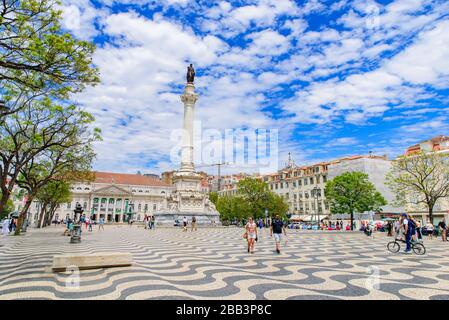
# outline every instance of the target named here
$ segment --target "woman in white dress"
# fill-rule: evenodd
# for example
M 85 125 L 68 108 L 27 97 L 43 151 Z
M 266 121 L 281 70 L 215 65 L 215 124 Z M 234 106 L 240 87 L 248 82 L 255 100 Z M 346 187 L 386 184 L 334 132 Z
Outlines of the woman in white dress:
M 10 219 L 7 218 L 3 221 L 2 230 L 3 235 L 9 235 L 10 231 L 9 227 L 10 223 Z

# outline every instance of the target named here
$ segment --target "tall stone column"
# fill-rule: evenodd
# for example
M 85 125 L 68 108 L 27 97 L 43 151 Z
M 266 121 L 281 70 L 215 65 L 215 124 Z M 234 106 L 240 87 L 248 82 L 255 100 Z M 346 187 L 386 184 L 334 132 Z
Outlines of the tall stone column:
M 194 92 L 195 87 L 194 87 L 193 83 L 187 83 L 185 87 L 184 92 L 181 96 L 181 100 L 184 105 L 184 110 L 183 131 L 181 155 L 181 165 L 180 172 L 194 172 L 194 165 L 193 158 L 194 154 L 193 137 L 193 130 L 194 114 L 195 104 L 199 96 Z

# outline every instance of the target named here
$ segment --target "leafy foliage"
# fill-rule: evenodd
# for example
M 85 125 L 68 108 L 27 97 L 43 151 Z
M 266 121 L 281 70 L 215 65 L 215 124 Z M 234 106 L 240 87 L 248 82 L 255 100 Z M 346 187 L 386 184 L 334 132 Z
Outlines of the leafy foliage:
M 66 181 L 62 180 L 53 180 L 48 182 L 45 186 L 39 189 L 36 194 L 36 199 L 40 200 L 41 206 L 41 212 L 39 222 L 39 227 L 42 227 L 44 225 L 48 225 L 55 211 L 60 204 L 70 202 L 72 198 L 72 195 L 70 189 L 70 183 Z
M 98 71 L 92 64 L 92 57 L 95 47 L 92 43 L 76 40 L 69 33 L 63 32 L 60 22 L 63 13 L 56 8 L 60 1 L 54 0 L 5 0 L 0 3 L 0 82 L 3 98 L 9 106 L 12 114 L 36 96 L 45 95 L 60 99 L 67 99 L 71 93 L 80 92 L 88 85 L 94 85 L 99 82 Z
M 234 196 L 226 196 L 218 197 L 216 207 L 223 221 L 235 219 L 239 220 L 249 218 L 247 217 L 261 218 L 265 218 L 265 209 L 267 209 L 270 216 L 277 214 L 284 216 L 288 210 L 288 205 L 283 198 L 269 191 L 267 184 L 260 180 L 249 177 L 239 181 L 238 188 L 238 194 Z
M 387 175 L 387 184 L 396 196 L 395 201 L 397 205 L 405 206 L 409 204 L 420 206 L 424 205 L 428 209 L 430 221 L 433 223 L 433 209 L 438 200 L 449 196 L 449 155 L 442 153 L 431 152 L 429 153 L 421 153 L 414 155 L 401 157 L 393 162 L 392 168 Z
M 382 206 L 386 205 L 388 203 L 381 194 L 377 191 L 375 187 L 368 179 L 368 175 L 361 172 L 346 172 L 327 182 L 325 188 L 325 195 L 330 207 L 331 214 L 351 214 L 351 224 L 352 226 L 354 212 L 376 211 L 380 211 Z

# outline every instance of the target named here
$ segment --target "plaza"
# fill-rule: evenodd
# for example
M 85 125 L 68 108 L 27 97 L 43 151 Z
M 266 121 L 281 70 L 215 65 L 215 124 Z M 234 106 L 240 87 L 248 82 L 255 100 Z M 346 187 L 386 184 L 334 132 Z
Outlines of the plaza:
M 64 228 L 59 226 L 42 229 L 30 229 L 25 235 L 17 237 L 5 236 L 0 238 L 0 299 L 99 299 L 103 300 L 132 299 L 315 299 L 449 299 L 449 261 L 448 244 L 438 239 L 424 240 L 428 251 L 425 256 L 394 254 L 387 251 L 386 243 L 392 239 L 379 232 L 370 237 L 358 232 L 321 232 L 288 230 L 288 242 L 279 256 L 274 250 L 274 241 L 270 237 L 268 228 L 260 231 L 255 254 L 251 255 L 246 252 L 245 242 L 242 238 L 243 229 L 231 227 L 201 228 L 194 232 L 171 227 L 146 230 L 140 225 L 107 225 L 104 231 L 95 226 L 93 232 L 88 232 L 83 228 L 81 244 L 69 244 L 69 237 L 62 236 Z M 133 265 L 129 267 L 108 268 L 79 271 L 79 288 L 68 285 L 72 276 L 69 272 L 55 273 L 50 269 L 54 255 L 70 253 L 91 254 L 113 251 L 130 252 L 133 258 Z

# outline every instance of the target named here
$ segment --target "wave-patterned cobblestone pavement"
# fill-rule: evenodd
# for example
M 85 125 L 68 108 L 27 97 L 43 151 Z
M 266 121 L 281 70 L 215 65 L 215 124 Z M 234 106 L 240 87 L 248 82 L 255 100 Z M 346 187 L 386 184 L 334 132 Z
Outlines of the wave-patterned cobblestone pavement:
M 424 256 L 393 254 L 386 250 L 386 243 L 391 239 L 382 234 L 376 234 L 373 239 L 358 233 L 334 233 L 289 231 L 289 241 L 280 256 L 274 250 L 274 243 L 267 230 L 261 231 L 254 255 L 247 254 L 242 236 L 243 230 L 235 228 L 209 228 L 186 232 L 173 228 L 163 228 L 148 230 L 135 226 L 108 226 L 105 231 L 83 232 L 82 244 L 69 244 L 69 237 L 62 236 L 63 228 L 57 227 L 30 231 L 23 237 L 0 237 L 0 299 L 449 299 L 449 243 L 444 243 L 440 240 L 425 240 L 428 253 Z M 130 267 L 111 268 L 79 271 L 79 289 L 66 285 L 72 277 L 69 272 L 53 273 L 50 269 L 53 255 L 68 253 L 95 253 L 109 251 L 132 252 L 134 264 Z

